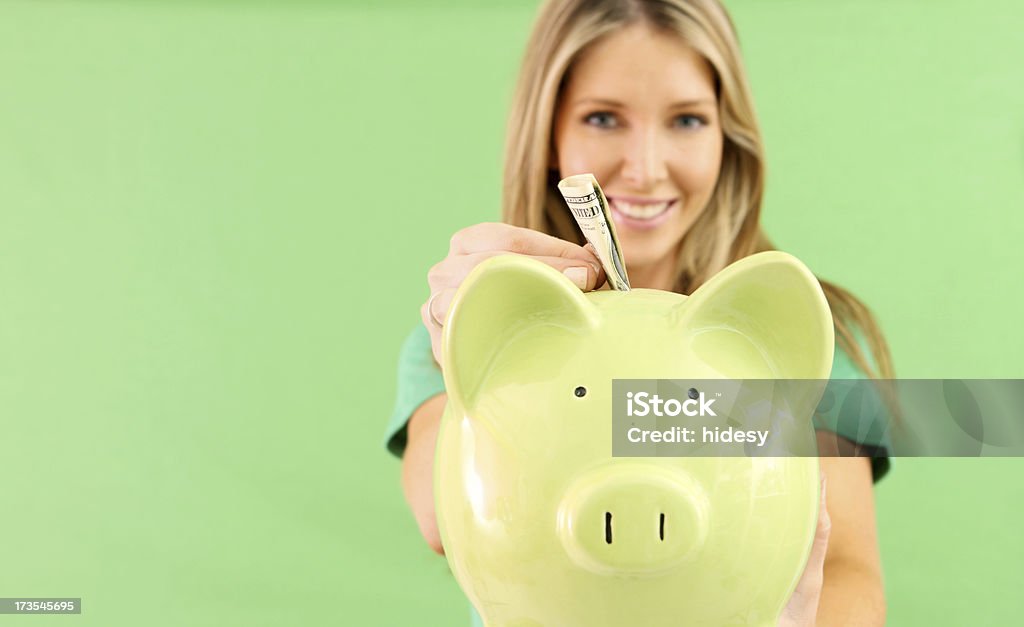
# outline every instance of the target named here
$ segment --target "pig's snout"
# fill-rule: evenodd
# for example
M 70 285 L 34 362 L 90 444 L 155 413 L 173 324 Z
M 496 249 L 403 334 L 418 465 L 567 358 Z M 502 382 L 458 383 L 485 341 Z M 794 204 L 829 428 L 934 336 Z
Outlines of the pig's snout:
M 705 493 L 694 479 L 680 470 L 651 465 L 617 462 L 591 471 L 575 480 L 565 494 L 559 506 L 557 526 L 561 541 L 570 558 L 581 567 L 602 574 L 658 574 L 696 556 L 707 537 L 709 508 Z

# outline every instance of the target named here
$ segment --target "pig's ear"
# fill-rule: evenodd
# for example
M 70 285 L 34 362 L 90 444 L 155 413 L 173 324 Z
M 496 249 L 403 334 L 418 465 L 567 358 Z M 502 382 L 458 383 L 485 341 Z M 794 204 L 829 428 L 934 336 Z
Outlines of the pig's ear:
M 791 255 L 776 250 L 748 256 L 730 265 L 700 287 L 680 306 L 683 327 L 696 338 L 700 334 L 713 334 L 715 343 L 724 346 L 736 346 L 737 334 L 754 344 L 752 348 L 768 361 L 776 379 L 827 379 L 830 375 L 834 346 L 834 329 L 830 309 L 818 281 L 806 266 Z
M 599 316 L 597 309 L 569 279 L 548 265 L 527 257 L 509 254 L 496 256 L 481 263 L 470 272 L 453 298 L 445 323 L 442 344 L 442 357 L 445 385 L 449 399 L 465 409 L 474 405 L 482 383 L 497 354 L 526 329 L 542 325 L 552 326 L 553 331 L 586 332 L 597 327 Z

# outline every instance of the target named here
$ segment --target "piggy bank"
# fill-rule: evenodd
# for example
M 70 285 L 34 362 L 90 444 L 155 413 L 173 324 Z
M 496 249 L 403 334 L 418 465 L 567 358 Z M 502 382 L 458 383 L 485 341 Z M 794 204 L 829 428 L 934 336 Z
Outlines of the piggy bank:
M 816 527 L 819 502 L 819 465 L 816 457 L 612 457 L 612 379 L 828 379 L 833 355 L 833 324 L 826 300 L 813 274 L 793 256 L 772 251 L 749 256 L 725 268 L 689 296 L 656 290 L 582 292 L 553 268 L 529 258 L 504 254 L 480 264 L 465 280 L 452 302 L 444 327 L 442 359 L 448 402 L 440 427 L 434 477 L 437 520 L 450 569 L 488 627 L 573 627 L 775 625 L 805 567 Z

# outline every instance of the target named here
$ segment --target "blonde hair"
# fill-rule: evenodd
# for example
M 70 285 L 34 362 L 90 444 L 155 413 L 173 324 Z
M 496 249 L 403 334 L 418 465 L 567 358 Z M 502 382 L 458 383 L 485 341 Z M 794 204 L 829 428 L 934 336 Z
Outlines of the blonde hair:
M 613 31 L 634 23 L 645 23 L 654 28 L 677 35 L 708 61 L 714 73 L 723 138 L 722 164 L 716 187 L 704 212 L 685 235 L 677 262 L 675 291 L 687 295 L 728 264 L 754 253 L 774 249 L 759 223 L 765 176 L 763 145 L 734 26 L 725 9 L 717 0 L 548 0 L 541 9 L 528 45 L 513 98 L 507 130 L 503 199 L 503 221 L 581 244 L 585 243 L 556 189 L 559 175 L 549 164 L 553 119 L 563 84 L 575 58 L 589 45 Z M 876 321 L 866 306 L 843 288 L 818 279 L 832 310 L 838 346 L 871 378 L 895 378 L 889 350 Z M 871 367 L 855 336 L 854 328 L 861 330 L 877 368 Z

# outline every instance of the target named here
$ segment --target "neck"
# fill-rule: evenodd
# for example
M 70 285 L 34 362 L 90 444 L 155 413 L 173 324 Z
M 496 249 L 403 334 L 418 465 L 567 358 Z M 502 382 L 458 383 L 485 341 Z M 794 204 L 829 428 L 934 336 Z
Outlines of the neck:
M 676 277 L 674 272 L 675 264 L 675 256 L 671 256 L 658 262 L 643 266 L 627 266 L 627 272 L 631 287 L 636 288 L 645 288 L 672 291 Z

